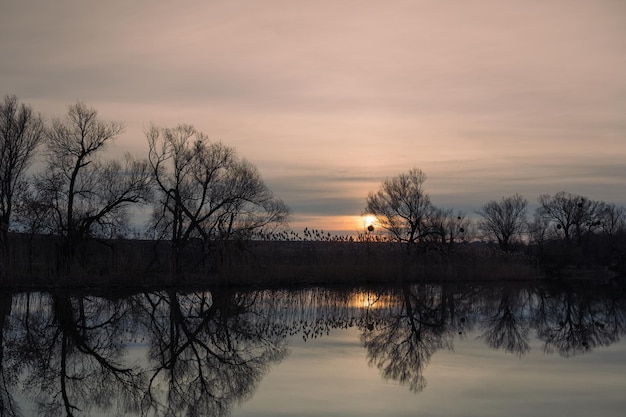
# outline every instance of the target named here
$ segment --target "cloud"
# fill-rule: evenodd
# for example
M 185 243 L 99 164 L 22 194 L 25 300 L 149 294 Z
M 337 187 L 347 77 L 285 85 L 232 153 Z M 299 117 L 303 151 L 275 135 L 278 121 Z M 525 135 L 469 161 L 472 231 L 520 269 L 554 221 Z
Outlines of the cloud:
M 368 191 L 375 191 L 383 179 L 417 166 L 428 174 L 427 188 L 436 203 L 453 207 L 476 207 L 486 200 L 520 192 L 530 199 L 539 193 L 566 190 L 626 204 L 623 164 L 626 157 L 626 42 L 626 4 L 609 0 L 591 2 L 576 0 L 502 2 L 497 0 L 437 2 L 324 1 L 306 2 L 284 0 L 211 2 L 202 1 L 154 2 L 148 0 L 96 2 L 4 1 L 0 18 L 0 92 L 13 93 L 48 116 L 59 116 L 78 98 L 97 108 L 103 118 L 124 121 L 128 130 L 117 142 L 119 149 L 146 152 L 142 129 L 151 122 L 167 127 L 186 122 L 235 148 L 256 165 L 278 195 L 293 206 L 295 216 L 337 216 L 360 210 Z

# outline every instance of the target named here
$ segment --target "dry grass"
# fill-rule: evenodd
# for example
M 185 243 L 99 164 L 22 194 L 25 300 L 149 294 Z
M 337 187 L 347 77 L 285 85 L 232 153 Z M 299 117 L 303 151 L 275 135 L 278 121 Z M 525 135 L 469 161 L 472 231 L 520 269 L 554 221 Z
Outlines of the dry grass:
M 41 236 L 29 241 L 26 236 L 14 235 L 12 239 L 11 262 L 7 269 L 2 286 L 142 286 L 193 285 L 255 285 L 259 286 L 333 284 L 391 283 L 405 281 L 523 280 L 539 278 L 540 274 L 526 257 L 516 254 L 506 254 L 480 245 L 460 244 L 451 252 L 408 250 L 406 245 L 380 240 L 359 240 L 325 238 L 321 240 L 255 240 L 242 243 L 231 242 L 227 245 L 204 250 L 197 242 L 186 247 L 179 255 L 177 267 L 171 243 L 142 240 L 112 240 L 104 242 L 90 241 L 80 246 L 73 264 L 68 268 L 59 267 L 59 239 Z

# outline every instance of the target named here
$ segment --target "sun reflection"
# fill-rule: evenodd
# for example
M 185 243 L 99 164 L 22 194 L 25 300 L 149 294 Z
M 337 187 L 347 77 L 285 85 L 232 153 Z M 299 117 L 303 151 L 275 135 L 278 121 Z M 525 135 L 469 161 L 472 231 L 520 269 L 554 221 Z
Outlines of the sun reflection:
M 378 294 L 371 292 L 367 291 L 363 291 L 353 294 L 350 300 L 349 305 L 356 308 L 378 309 L 390 306 L 393 303 L 389 295 Z

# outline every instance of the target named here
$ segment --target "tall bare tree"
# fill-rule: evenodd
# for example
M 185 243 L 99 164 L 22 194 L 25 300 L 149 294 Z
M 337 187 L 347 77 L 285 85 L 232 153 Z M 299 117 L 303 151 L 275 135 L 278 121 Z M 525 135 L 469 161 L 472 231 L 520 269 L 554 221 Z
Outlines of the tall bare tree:
M 176 248 L 182 247 L 192 238 L 199 238 L 206 244 L 212 241 L 221 241 L 250 236 L 251 232 L 272 228 L 287 221 L 289 210 L 282 200 L 276 198 L 263 181 L 256 167 L 249 162 L 238 157 L 234 149 L 219 142 L 209 142 L 207 136 L 190 125 L 180 125 L 174 128 L 161 128 L 153 126 L 146 132 L 149 148 L 149 160 L 158 195 L 154 213 L 154 225 L 160 236 L 170 238 Z
M 364 214 L 375 216 L 378 224 L 384 229 L 389 232 L 393 239 L 401 242 L 416 243 L 420 241 L 426 236 L 432 233 L 427 221 L 434 211 L 429 197 L 425 192 L 423 186 L 427 176 L 418 168 L 413 168 L 407 173 L 402 173 L 395 177 L 386 179 L 376 193 L 370 192 L 367 197 Z
M 512 244 L 519 240 L 526 228 L 527 224 L 526 211 L 527 211 L 528 201 L 519 194 L 507 197 L 503 197 L 500 201 L 493 200 L 486 203 L 478 213 L 482 217 L 478 222 L 478 228 L 487 238 L 497 240 L 500 248 L 504 251 L 509 251 Z
M 23 185 L 25 172 L 32 161 L 37 147 L 43 137 L 44 131 L 44 124 L 40 115 L 34 113 L 30 105 L 20 104 L 15 95 L 6 95 L 0 105 L 0 256 L 6 259 L 8 249 L 6 242 L 15 197 L 17 192 Z
M 48 161 L 47 169 L 38 180 L 39 194 L 47 197 L 52 214 L 52 218 L 57 232 L 65 237 L 70 258 L 78 242 L 85 237 L 110 234 L 123 225 L 126 219 L 129 207 L 133 204 L 146 202 L 150 195 L 151 185 L 150 172 L 146 161 L 137 161 L 128 155 L 121 161 L 114 160 L 105 162 L 100 159 L 100 153 L 110 141 L 123 132 L 123 126 L 116 122 L 106 122 L 99 119 L 96 110 L 81 102 L 70 106 L 66 118 L 53 120 L 51 128 L 47 131 L 46 146 Z

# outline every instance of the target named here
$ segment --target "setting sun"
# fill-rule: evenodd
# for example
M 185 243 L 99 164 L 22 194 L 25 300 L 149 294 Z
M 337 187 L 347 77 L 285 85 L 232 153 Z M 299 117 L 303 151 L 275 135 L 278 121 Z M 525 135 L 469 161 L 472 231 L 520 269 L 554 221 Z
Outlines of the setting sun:
M 361 216 L 362 221 L 365 228 L 372 226 L 376 223 L 376 217 L 372 215 L 363 215 L 365 216 Z

